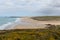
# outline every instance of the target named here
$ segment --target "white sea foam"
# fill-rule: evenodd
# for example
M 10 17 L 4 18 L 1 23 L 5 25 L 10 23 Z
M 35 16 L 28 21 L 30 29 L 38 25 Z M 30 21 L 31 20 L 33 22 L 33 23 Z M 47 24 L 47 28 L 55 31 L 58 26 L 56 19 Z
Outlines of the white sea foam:
M 16 18 L 16 20 L 12 22 L 9 22 L 0 26 L 0 30 L 4 30 L 11 29 L 15 26 L 19 24 L 20 20 L 20 18 Z

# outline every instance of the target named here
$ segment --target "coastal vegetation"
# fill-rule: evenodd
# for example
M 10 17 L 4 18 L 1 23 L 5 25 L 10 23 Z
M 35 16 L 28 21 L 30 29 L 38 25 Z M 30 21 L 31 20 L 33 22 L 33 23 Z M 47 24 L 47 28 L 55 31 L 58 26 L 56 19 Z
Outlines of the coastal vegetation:
M 57 21 L 60 21 L 60 16 L 38 16 L 36 17 L 31 17 L 32 19 L 40 21 L 55 21 L 53 20 Z
M 18 29 L 6 30 L 0 30 L 0 40 L 60 40 L 60 25 L 55 25 L 47 24 L 45 25 L 50 26 L 45 29 Z

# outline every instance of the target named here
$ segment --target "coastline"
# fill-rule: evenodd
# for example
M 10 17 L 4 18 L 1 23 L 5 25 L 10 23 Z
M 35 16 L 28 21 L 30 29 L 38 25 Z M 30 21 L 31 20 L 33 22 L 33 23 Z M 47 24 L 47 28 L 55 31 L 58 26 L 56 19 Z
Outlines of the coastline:
M 52 20 L 52 21 L 38 21 L 38 20 L 35 20 L 29 17 L 16 18 L 18 19 L 11 23 L 8 23 L 8 25 L 7 24 L 4 26 L 4 28 L 2 28 L 2 30 L 10 30 L 10 29 L 42 29 L 46 27 L 46 24 L 51 24 L 51 25 L 60 25 L 60 21 Z M 2 27 L 2 26 L 1 26 Z M 0 29 L 1 29 L 1 28 Z
M 24 24 L 18 24 L 12 28 L 7 28 L 10 29 L 42 29 L 46 27 L 46 24 L 56 25 L 60 25 L 60 21 L 40 21 L 34 20 L 30 18 L 21 18 L 20 22 Z M 18 23 L 18 22 L 17 21 L 17 23 Z M 15 24 L 14 23 L 14 25 L 15 25 Z

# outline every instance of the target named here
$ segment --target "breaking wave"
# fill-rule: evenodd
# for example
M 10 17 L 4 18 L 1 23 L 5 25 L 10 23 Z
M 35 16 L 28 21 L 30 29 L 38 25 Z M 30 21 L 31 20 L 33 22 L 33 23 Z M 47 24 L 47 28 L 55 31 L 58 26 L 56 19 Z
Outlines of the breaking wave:
M 20 18 L 16 18 L 16 20 L 12 22 L 9 22 L 0 26 L 0 30 L 6 30 L 10 28 L 12 28 L 20 23 Z

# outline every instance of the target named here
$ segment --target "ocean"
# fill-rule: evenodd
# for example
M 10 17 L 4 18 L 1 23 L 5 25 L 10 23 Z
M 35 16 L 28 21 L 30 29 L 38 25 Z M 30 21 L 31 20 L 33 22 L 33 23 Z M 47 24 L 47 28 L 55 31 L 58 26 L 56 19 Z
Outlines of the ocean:
M 18 21 L 19 18 L 10 18 L 4 17 L 0 17 L 0 30 L 2 30 L 8 27 L 13 25 L 14 23 Z

